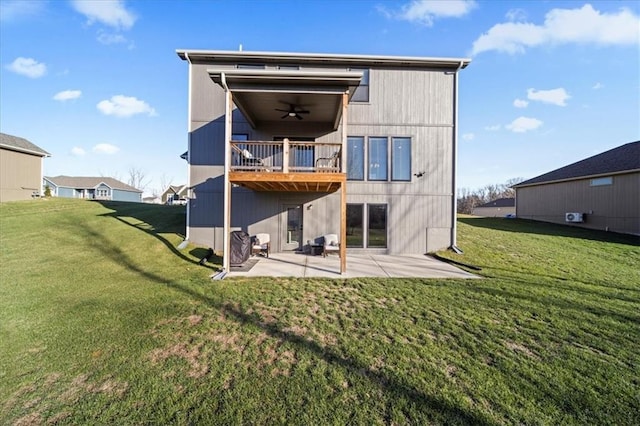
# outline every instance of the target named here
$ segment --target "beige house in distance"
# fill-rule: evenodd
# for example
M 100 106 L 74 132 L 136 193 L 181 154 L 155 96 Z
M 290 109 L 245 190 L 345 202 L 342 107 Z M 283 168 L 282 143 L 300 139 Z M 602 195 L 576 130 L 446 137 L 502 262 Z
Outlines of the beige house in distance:
M 640 235 L 640 141 L 635 141 L 525 181 L 513 186 L 516 190 L 516 213 L 518 218 L 523 218 L 622 233 Z
M 476 216 L 489 217 L 505 217 L 508 215 L 515 215 L 515 198 L 500 198 L 476 207 L 472 211 L 472 215 Z
M 43 163 L 44 158 L 50 156 L 50 154 L 26 139 L 0 132 L 0 202 L 23 200 L 42 195 Z

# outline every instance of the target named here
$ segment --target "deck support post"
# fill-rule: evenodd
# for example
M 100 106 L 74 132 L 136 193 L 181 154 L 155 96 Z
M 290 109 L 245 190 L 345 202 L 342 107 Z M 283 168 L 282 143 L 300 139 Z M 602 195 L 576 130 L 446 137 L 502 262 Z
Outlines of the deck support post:
M 346 189 L 347 182 L 342 180 L 340 187 L 341 194 L 340 211 L 340 245 L 339 249 L 340 255 L 340 273 L 345 275 L 346 271 L 346 205 L 347 192 Z M 341 160 L 341 173 L 346 173 L 347 165 L 347 160 L 346 156 L 347 152 L 347 139 L 348 135 L 347 126 L 347 113 L 349 97 L 349 92 L 345 91 L 342 96 L 342 144 L 340 160 Z
M 233 103 L 231 91 L 227 88 L 225 95 L 225 125 L 224 150 L 225 154 L 224 171 L 224 186 L 223 239 L 223 268 L 225 272 L 230 272 L 230 239 L 231 217 L 231 184 L 229 176 L 230 167 L 232 128 L 232 115 Z

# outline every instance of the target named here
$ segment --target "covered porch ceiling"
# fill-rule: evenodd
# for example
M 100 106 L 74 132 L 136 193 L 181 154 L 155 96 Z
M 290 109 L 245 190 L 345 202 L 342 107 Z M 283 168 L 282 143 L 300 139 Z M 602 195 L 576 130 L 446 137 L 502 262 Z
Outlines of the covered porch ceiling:
M 209 77 L 219 85 L 230 90 L 235 104 L 253 128 L 268 123 L 282 123 L 286 120 L 331 127 L 334 131 L 338 128 L 342 114 L 342 94 L 347 92 L 352 96 L 362 77 L 362 71 L 324 71 L 290 70 L 238 69 L 208 69 Z M 308 111 L 300 114 L 293 114 L 297 111 Z

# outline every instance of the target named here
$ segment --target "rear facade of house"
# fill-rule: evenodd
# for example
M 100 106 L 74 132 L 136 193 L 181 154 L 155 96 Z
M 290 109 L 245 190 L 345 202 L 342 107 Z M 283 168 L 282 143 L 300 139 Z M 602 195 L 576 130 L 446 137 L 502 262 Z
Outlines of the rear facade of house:
M 56 197 L 111 201 L 142 202 L 142 191 L 110 177 L 88 177 L 66 176 L 58 176 L 54 177 L 44 177 L 43 186 L 49 188 L 52 196 Z
M 178 50 L 178 54 L 189 66 L 189 110 L 187 239 L 223 252 L 227 243 L 225 232 L 242 230 L 250 234 L 270 233 L 272 251 L 306 250 L 327 234 L 337 234 L 349 251 L 397 254 L 435 251 L 455 244 L 455 181 L 458 72 L 469 64 L 469 59 L 445 58 L 414 58 L 379 56 Z
M 10 201 L 25 200 L 41 195 L 41 184 L 43 176 L 43 164 L 44 158 L 50 154 L 26 139 L 4 133 L 0 133 L 0 202 Z
M 558 169 L 554 170 L 516 185 L 516 213 L 518 218 L 522 218 L 601 230 L 630 234 L 640 235 L 640 141 L 629 143 Z

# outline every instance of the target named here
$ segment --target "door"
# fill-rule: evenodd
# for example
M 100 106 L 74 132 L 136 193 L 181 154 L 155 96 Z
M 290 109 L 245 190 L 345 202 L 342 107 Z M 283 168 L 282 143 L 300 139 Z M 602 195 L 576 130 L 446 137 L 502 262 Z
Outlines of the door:
M 281 233 L 280 238 L 282 251 L 290 251 L 301 250 L 303 245 L 302 243 L 303 205 L 285 204 L 283 207 L 281 217 Z

